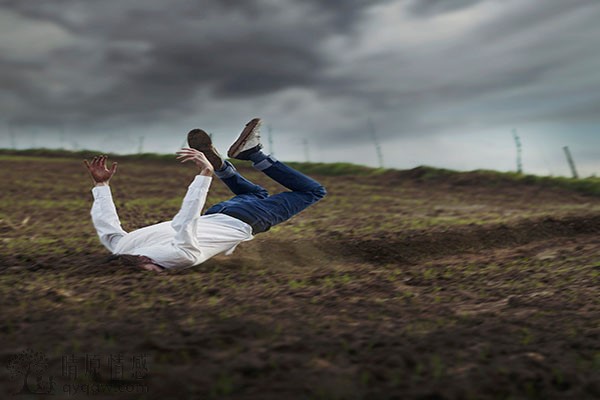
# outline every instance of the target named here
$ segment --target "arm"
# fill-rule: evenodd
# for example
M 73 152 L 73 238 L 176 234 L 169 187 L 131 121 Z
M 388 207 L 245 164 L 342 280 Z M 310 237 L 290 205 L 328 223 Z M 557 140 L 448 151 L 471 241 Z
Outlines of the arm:
M 110 170 L 106 167 L 107 156 L 95 156 L 90 163 L 84 159 L 84 163 L 89 171 L 95 186 L 92 190 L 94 201 L 91 211 L 92 221 L 102 244 L 113 253 L 118 242 L 126 233 L 121 226 L 113 200 L 109 185 L 110 178 L 116 173 L 117 163 L 113 163 Z
M 181 208 L 174 218 L 171 224 L 172 228 L 176 231 L 175 240 L 175 245 L 183 249 L 189 247 L 193 249 L 198 247 L 197 238 L 197 231 L 198 219 L 200 218 L 202 209 L 205 203 L 212 178 L 207 176 L 197 175 L 194 180 L 189 186 L 183 201 Z
M 175 245 L 184 250 L 188 248 L 194 249 L 198 247 L 197 238 L 197 222 L 201 215 L 212 179 L 213 167 L 203 154 L 197 150 L 188 148 L 185 148 L 176 153 L 181 162 L 193 161 L 199 169 L 199 173 L 194 180 L 189 186 L 180 210 L 174 218 L 171 225 L 176 232 L 175 241 Z
M 101 242 L 109 251 L 113 252 L 121 238 L 127 234 L 122 228 L 112 197 L 111 191 L 109 185 L 98 185 L 92 189 L 94 201 L 91 211 L 92 221 Z

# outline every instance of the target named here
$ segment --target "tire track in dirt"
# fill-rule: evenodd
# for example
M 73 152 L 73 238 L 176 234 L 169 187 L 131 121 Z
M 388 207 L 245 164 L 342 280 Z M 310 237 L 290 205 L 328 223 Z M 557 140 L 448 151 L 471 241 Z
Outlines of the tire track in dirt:
M 315 257 L 321 256 L 337 258 L 355 259 L 359 261 L 379 264 L 386 263 L 412 263 L 457 254 L 520 246 L 539 241 L 564 237 L 571 238 L 581 235 L 600 233 L 600 215 L 586 215 L 560 218 L 556 219 L 551 217 L 524 221 L 511 225 L 501 224 L 490 226 L 468 226 L 436 231 L 417 231 L 407 232 L 399 236 L 390 234 L 373 235 L 369 238 L 353 237 L 341 235 L 327 238 L 319 238 L 309 241 L 300 241 L 284 242 L 266 239 L 263 245 L 271 249 L 278 248 L 276 254 L 282 255 L 297 254 L 311 254 Z

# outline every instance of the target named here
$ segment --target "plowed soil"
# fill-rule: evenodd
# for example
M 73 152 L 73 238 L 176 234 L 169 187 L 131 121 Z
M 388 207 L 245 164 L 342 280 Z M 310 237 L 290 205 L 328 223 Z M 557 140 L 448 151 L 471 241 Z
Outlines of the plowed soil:
M 326 199 L 285 223 L 241 245 L 231 257 L 219 256 L 191 269 L 156 274 L 117 266 L 105 261 L 108 254 L 97 239 L 89 217 L 91 183 L 79 159 L 0 155 L 0 310 L 0 398 L 8 398 L 23 387 L 23 377 L 10 376 L 8 366 L 15 355 L 30 349 L 44 354 L 48 365 L 28 378 L 29 390 L 42 392 L 49 377 L 53 377 L 52 398 L 257 399 L 600 399 L 600 198 L 558 188 L 508 180 L 489 183 L 478 173 L 465 173 L 424 180 L 419 170 L 332 176 L 314 175 L 329 189 Z M 195 170 L 172 162 L 122 158 L 111 187 L 126 231 L 173 218 Z M 283 189 L 257 172 L 240 165 L 241 172 L 274 192 Z M 214 180 L 207 206 L 230 196 L 224 184 Z M 125 375 L 117 378 L 107 360 L 114 354 L 123 354 Z M 79 376 L 67 375 L 65 360 L 70 354 Z M 98 373 L 90 375 L 86 357 L 99 359 Z M 130 375 L 134 368 L 143 369 L 143 377 Z M 145 364 L 132 364 L 134 357 L 143 357 Z M 24 398 L 46 397 L 32 393 Z

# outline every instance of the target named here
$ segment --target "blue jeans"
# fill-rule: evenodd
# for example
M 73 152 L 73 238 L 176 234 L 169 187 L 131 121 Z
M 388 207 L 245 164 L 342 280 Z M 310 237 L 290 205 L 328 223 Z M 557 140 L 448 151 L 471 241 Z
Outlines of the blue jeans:
M 228 166 L 224 172 L 216 172 L 217 176 L 225 183 L 236 196 L 213 206 L 208 209 L 205 214 L 223 213 L 239 219 L 252 226 L 254 234 L 267 231 L 273 226 L 287 220 L 321 199 L 326 195 L 326 189 L 319 183 L 270 156 L 265 160 L 253 165 L 255 168 L 263 172 L 272 179 L 290 190 L 270 196 L 266 189 L 247 180 L 227 161 Z

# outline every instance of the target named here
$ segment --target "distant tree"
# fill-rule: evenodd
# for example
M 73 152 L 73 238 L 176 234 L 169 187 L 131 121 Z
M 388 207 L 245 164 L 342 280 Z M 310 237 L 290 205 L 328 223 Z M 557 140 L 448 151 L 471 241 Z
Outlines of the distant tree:
M 7 364 L 7 368 L 9 371 L 12 379 L 16 379 L 21 375 L 23 379 L 22 387 L 18 393 L 33 393 L 28 385 L 28 379 L 30 375 L 39 376 L 45 371 L 48 366 L 48 361 L 43 352 L 35 352 L 29 348 L 11 358 Z

